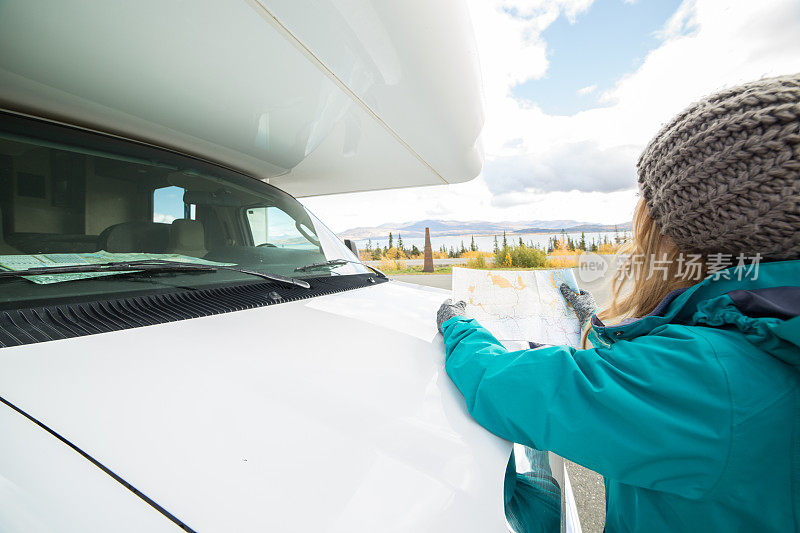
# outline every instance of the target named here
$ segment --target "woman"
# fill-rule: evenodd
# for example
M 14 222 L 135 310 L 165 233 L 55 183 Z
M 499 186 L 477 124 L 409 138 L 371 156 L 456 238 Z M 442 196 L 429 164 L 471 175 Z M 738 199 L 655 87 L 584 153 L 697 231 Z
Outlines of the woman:
M 612 305 L 596 315 L 591 294 L 561 290 L 589 331 L 590 348 L 551 347 L 510 352 L 475 321 L 465 317 L 463 302 L 443 304 L 438 317 L 446 348 L 446 371 L 464 396 L 469 413 L 489 431 L 508 440 L 555 453 L 598 472 L 606 478 L 607 531 L 800 531 L 800 259 L 800 74 L 757 81 L 718 93 L 693 105 L 663 128 L 648 146 L 637 164 L 642 197 L 634 218 L 634 234 L 626 261 L 614 279 Z

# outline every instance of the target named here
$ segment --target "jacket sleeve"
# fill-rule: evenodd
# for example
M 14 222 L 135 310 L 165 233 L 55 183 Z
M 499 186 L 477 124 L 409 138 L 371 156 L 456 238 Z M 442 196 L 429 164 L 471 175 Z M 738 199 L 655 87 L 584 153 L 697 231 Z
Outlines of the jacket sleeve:
M 710 344 L 686 326 L 669 325 L 630 341 L 620 340 L 610 346 L 583 350 L 560 346 L 510 352 L 476 321 L 455 316 L 443 325 L 447 373 L 465 398 L 467 409 L 475 420 L 491 432 L 507 440 L 553 452 L 623 483 L 676 494 L 697 499 L 712 490 L 725 467 L 731 440 L 732 411 L 727 380 Z

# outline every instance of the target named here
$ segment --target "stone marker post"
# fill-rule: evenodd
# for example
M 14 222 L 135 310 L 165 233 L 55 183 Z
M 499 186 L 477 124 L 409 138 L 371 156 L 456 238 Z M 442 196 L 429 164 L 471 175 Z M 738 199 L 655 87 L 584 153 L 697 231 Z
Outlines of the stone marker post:
M 423 272 L 434 272 L 432 249 L 431 245 L 429 228 L 426 227 L 425 233 L 424 256 L 424 261 Z

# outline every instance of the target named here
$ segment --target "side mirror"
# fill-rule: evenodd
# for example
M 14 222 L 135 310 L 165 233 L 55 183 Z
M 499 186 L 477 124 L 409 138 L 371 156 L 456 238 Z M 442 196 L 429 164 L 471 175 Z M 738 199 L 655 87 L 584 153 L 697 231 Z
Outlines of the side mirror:
M 356 257 L 360 259 L 359 251 L 356 244 L 353 240 L 347 239 L 345 239 L 344 242 L 345 246 L 352 251 L 352 252 Z

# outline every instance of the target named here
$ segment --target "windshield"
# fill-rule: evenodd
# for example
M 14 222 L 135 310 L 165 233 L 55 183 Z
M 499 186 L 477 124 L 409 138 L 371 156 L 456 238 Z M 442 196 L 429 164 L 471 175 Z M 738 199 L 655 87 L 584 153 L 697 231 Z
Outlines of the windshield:
M 161 260 L 227 266 L 295 278 L 371 273 L 340 240 L 294 198 L 264 182 L 193 159 L 138 144 L 10 116 L 0 116 L 0 270 L 22 270 L 40 267 L 107 263 L 119 261 Z M 0 303 L 55 297 L 123 293 L 163 286 L 189 288 L 260 280 L 246 273 L 221 268 L 191 271 L 59 273 L 18 278 L 0 278 Z

